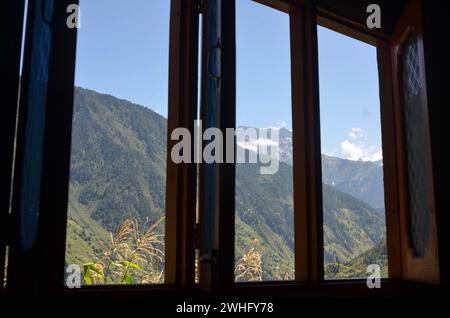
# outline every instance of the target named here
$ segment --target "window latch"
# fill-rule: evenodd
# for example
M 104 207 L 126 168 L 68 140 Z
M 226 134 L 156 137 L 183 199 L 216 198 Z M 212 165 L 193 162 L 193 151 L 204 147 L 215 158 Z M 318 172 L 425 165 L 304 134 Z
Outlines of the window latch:
M 212 253 L 207 253 L 200 255 L 199 260 L 200 263 L 203 264 L 216 264 L 218 252 L 216 249 L 214 249 L 210 252 Z
M 210 77 L 216 81 L 217 87 L 219 87 L 220 83 L 220 75 L 221 74 L 215 74 L 213 70 L 212 59 L 213 61 L 212 56 L 215 52 L 216 50 L 220 50 L 222 49 L 220 36 L 219 38 L 218 36 L 216 44 L 212 47 L 210 49 L 207 56 L 207 63 L 208 73 L 209 77 Z M 220 73 L 220 65 L 218 70 L 219 72 Z M 217 62 L 216 65 L 218 64 Z

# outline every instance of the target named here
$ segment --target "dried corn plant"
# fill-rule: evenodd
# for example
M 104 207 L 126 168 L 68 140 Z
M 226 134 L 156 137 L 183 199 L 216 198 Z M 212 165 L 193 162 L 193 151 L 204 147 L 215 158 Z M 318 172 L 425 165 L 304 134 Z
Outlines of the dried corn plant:
M 133 219 L 127 219 L 120 225 L 115 235 L 110 232 L 110 246 L 107 252 L 97 257 L 99 259 L 94 263 L 90 263 L 84 264 L 84 279 L 86 284 L 157 284 L 163 282 L 164 274 L 164 243 L 163 234 L 159 233 L 158 227 L 165 218 L 161 218 L 146 230 L 142 231 L 137 221 Z
M 257 250 L 256 246 L 259 244 L 259 240 L 254 240 L 248 252 L 241 258 L 237 262 L 235 268 L 235 280 L 239 282 L 243 282 L 262 281 L 262 258 L 261 253 Z

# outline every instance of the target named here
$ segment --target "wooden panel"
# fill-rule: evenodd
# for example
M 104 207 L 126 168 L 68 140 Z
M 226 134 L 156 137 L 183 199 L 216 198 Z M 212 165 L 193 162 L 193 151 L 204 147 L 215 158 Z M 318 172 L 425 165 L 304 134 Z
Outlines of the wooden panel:
M 290 19 L 291 45 L 292 107 L 293 137 L 293 173 L 294 181 L 293 185 L 294 197 L 294 219 L 295 251 L 295 279 L 298 281 L 307 281 L 309 278 L 309 238 L 308 236 L 309 230 L 308 205 L 306 200 L 308 191 L 306 179 L 307 169 L 306 144 L 306 115 L 304 109 L 304 99 L 305 95 L 304 76 L 305 67 L 304 62 L 303 46 L 304 28 L 301 8 L 297 7 L 292 9 Z
M 176 165 L 170 158 L 170 152 L 176 141 L 171 141 L 171 134 L 174 129 L 180 127 L 187 128 L 194 136 L 194 123 L 197 113 L 198 18 L 198 0 L 172 0 L 171 5 L 169 68 L 169 93 L 167 161 L 166 180 L 166 232 L 165 242 L 166 246 L 165 257 L 166 261 L 165 270 L 165 284 L 176 284 L 189 288 L 194 286 L 195 268 L 194 232 L 196 201 L 196 165 L 184 163 Z
M 427 99 L 426 84 L 423 50 L 423 34 L 421 16 L 421 2 L 417 0 L 413 0 L 406 10 L 393 36 L 392 43 L 392 62 L 394 78 L 394 92 L 396 123 L 396 132 L 398 149 L 397 156 L 398 157 L 400 222 L 401 230 L 401 238 L 403 265 L 403 278 L 411 280 L 437 283 L 439 280 L 439 275 L 436 224 L 432 170 Z M 410 214 L 408 184 L 408 175 L 406 149 L 404 112 L 400 57 L 403 53 L 402 49 L 405 42 L 412 31 L 417 36 L 420 70 L 420 80 L 423 84 L 420 90 L 422 109 L 422 124 L 424 128 L 425 138 L 425 153 L 427 165 L 425 174 L 428 186 L 428 204 L 430 225 L 429 226 L 428 247 L 424 256 L 422 257 L 415 256 L 411 245 L 410 226 L 409 218 Z
M 386 35 L 376 30 L 372 30 L 363 25 L 357 24 L 350 20 L 348 20 L 332 13 L 323 8 L 319 8 L 317 20 L 319 25 L 333 30 L 337 32 L 348 36 L 369 44 L 376 46 L 378 43 L 387 41 L 390 38 Z
M 252 0 L 254 1 L 272 8 L 278 10 L 283 11 L 281 12 L 289 13 L 290 8 L 290 4 L 286 1 L 274 0 Z
M 383 156 L 384 187 L 385 207 L 387 246 L 388 256 L 389 278 L 397 279 L 402 277 L 402 266 L 399 215 L 398 194 L 397 169 L 397 162 L 394 106 L 393 95 L 391 59 L 389 42 L 378 43 L 377 51 L 377 55 L 379 75 L 380 103 L 381 107 L 381 124 L 382 134 Z
M 398 0 L 394 1 L 390 0 L 379 0 L 375 1 L 371 0 L 317 0 L 316 2 L 319 9 L 330 13 L 342 20 L 345 20 L 353 25 L 356 30 L 364 28 L 370 32 L 374 32 L 374 30 L 368 30 L 366 27 L 366 20 L 369 15 L 366 11 L 368 4 L 376 4 L 380 6 L 382 15 L 382 20 L 381 29 L 375 31 L 375 33 L 382 34 L 388 36 L 392 33 L 399 18 L 408 1 L 409 0 Z

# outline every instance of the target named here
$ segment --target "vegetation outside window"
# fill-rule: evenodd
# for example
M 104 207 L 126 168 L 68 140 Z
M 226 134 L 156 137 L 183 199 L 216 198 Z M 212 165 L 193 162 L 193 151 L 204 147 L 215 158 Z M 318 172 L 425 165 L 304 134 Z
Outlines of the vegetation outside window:
M 133 1 L 133 5 L 123 2 L 97 1 L 81 1 L 80 5 L 83 9 L 83 24 L 78 33 L 71 160 L 66 249 L 66 264 L 78 264 L 83 270 L 84 284 L 156 284 L 164 282 L 165 248 L 165 210 L 167 143 L 168 62 L 170 1 Z

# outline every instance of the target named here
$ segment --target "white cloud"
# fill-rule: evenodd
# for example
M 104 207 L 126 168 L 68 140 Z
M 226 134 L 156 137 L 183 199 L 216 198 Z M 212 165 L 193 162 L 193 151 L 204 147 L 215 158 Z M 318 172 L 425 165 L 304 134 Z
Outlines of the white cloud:
M 347 140 L 346 140 L 341 143 L 341 149 L 344 159 L 354 160 L 358 160 L 361 158 L 362 152 L 362 148 L 357 145 L 352 143 Z
M 381 150 L 374 146 L 366 147 L 362 144 L 353 143 L 345 139 L 341 144 L 341 152 L 344 159 L 352 160 L 357 161 L 355 160 L 370 161 L 377 161 L 383 158 L 382 154 L 382 150 Z
M 351 160 L 374 161 L 382 160 L 383 156 L 382 154 L 382 150 L 375 146 L 366 146 L 366 133 L 364 129 L 360 128 L 352 128 L 348 134 L 352 141 L 347 140 L 347 139 L 340 143 L 340 147 L 341 157 L 345 159 Z

